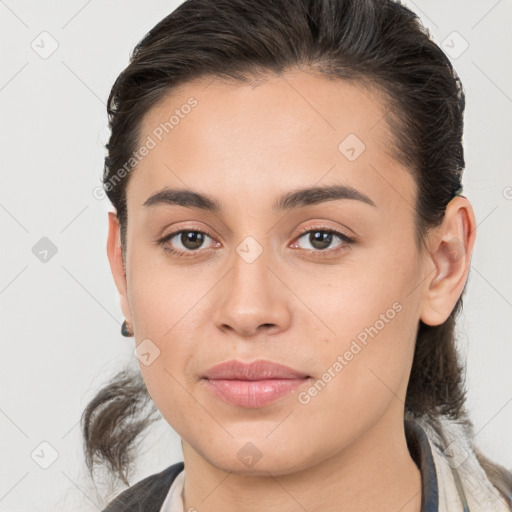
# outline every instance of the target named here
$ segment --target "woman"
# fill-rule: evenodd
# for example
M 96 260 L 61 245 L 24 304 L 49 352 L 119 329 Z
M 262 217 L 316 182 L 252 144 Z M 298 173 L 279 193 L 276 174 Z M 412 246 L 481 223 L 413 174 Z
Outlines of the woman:
M 472 424 L 465 408 L 463 366 L 458 357 L 454 329 L 470 267 L 476 226 L 472 204 L 461 193 L 464 92 L 453 66 L 410 10 L 392 0 L 262 0 L 257 2 L 188 0 L 153 28 L 136 47 L 130 63 L 115 82 L 108 101 L 111 135 L 107 148 L 103 186 L 116 211 L 109 213 L 108 256 L 124 314 L 123 335 L 134 337 L 141 375 L 121 371 L 84 410 L 83 428 L 88 466 L 101 460 L 128 485 L 129 448 L 154 418 L 143 411 L 149 399 L 182 439 L 183 461 L 128 488 L 110 503 L 105 511 L 180 511 L 324 510 L 430 512 L 511 510 L 512 475 L 487 459 L 474 447 Z

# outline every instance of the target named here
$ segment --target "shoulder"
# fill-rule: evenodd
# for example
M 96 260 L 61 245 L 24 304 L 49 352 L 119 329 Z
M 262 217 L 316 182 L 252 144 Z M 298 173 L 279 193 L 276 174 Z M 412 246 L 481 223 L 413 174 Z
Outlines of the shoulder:
M 168 467 L 162 471 L 148 476 L 122 492 L 107 505 L 103 512 L 159 512 L 172 483 L 178 475 L 184 468 L 184 462 L 182 461 Z
M 430 451 L 434 464 L 434 472 L 438 490 L 439 511 L 459 511 L 486 512 L 491 510 L 495 512 L 512 512 L 509 505 L 510 497 L 502 494 L 481 464 L 480 456 L 473 442 L 474 436 L 472 424 L 467 417 L 455 418 L 441 415 L 434 419 L 425 417 L 413 419 L 426 434 L 430 447 Z

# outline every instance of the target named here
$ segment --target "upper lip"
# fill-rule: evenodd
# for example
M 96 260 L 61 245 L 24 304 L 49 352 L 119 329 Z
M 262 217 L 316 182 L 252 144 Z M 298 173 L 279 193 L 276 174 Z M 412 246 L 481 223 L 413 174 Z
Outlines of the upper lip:
M 281 364 L 266 360 L 257 360 L 250 363 L 246 363 L 236 360 L 231 360 L 213 366 L 205 373 L 203 377 L 209 379 L 244 380 L 290 379 L 304 378 L 309 377 L 309 375 Z

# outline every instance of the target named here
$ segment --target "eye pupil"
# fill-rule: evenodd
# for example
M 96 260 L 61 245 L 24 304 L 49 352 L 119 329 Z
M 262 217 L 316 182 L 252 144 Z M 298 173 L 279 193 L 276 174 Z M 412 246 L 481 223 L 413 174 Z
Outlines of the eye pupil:
M 183 231 L 181 235 L 181 242 L 186 248 L 191 249 L 195 249 L 199 248 L 202 244 L 204 240 L 203 234 L 199 232 L 195 231 Z M 190 243 L 192 245 L 187 245 Z
M 320 249 L 325 249 L 329 247 L 332 242 L 332 234 L 324 231 L 312 231 L 310 235 L 310 241 L 313 247 Z

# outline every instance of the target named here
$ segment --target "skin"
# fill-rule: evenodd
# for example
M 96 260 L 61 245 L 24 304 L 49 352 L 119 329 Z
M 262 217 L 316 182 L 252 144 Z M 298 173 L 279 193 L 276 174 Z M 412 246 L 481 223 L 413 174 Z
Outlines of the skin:
M 109 212 L 108 256 L 125 318 L 133 329 L 137 346 L 148 338 L 161 352 L 149 365 L 139 364 L 147 389 L 164 418 L 181 437 L 186 471 L 184 510 L 233 511 L 339 511 L 420 512 L 421 475 L 409 453 L 404 435 L 403 412 L 419 319 L 432 326 L 445 322 L 462 291 L 468 275 L 476 225 L 472 206 L 465 197 L 455 197 L 448 205 L 442 226 L 430 233 L 424 253 L 415 246 L 413 208 L 417 189 L 409 170 L 392 158 L 392 138 L 385 118 L 386 106 L 380 94 L 359 84 L 332 81 L 301 71 L 289 71 L 281 76 L 268 76 L 257 85 L 200 80 L 174 90 L 144 118 L 141 142 L 192 95 L 199 103 L 133 170 L 127 189 L 128 224 L 126 260 L 123 264 L 117 216 Z M 224 402 L 207 390 L 201 377 L 208 368 L 222 361 L 268 359 L 307 373 L 316 383 L 364 329 L 375 324 L 397 302 L 403 307 L 307 404 L 299 403 L 298 393 L 309 388 L 308 384 L 264 407 L 247 409 Z M 271 207 L 279 195 L 299 188 L 336 184 L 349 185 L 373 199 L 375 207 L 353 199 L 327 201 L 287 211 L 274 212 Z M 142 206 L 148 197 L 166 187 L 190 189 L 215 197 L 223 207 L 218 213 L 169 204 Z M 165 245 L 188 252 L 192 256 L 172 256 L 156 241 L 181 229 L 208 233 L 199 249 L 176 236 Z M 350 246 L 335 235 L 324 252 L 312 243 L 308 230 L 333 229 L 357 240 Z M 338 149 L 339 144 L 352 132 L 367 146 L 355 161 L 350 161 Z M 250 264 L 235 250 L 248 235 L 262 247 L 262 253 Z M 249 442 L 262 457 L 251 466 L 244 465 L 236 454 Z

